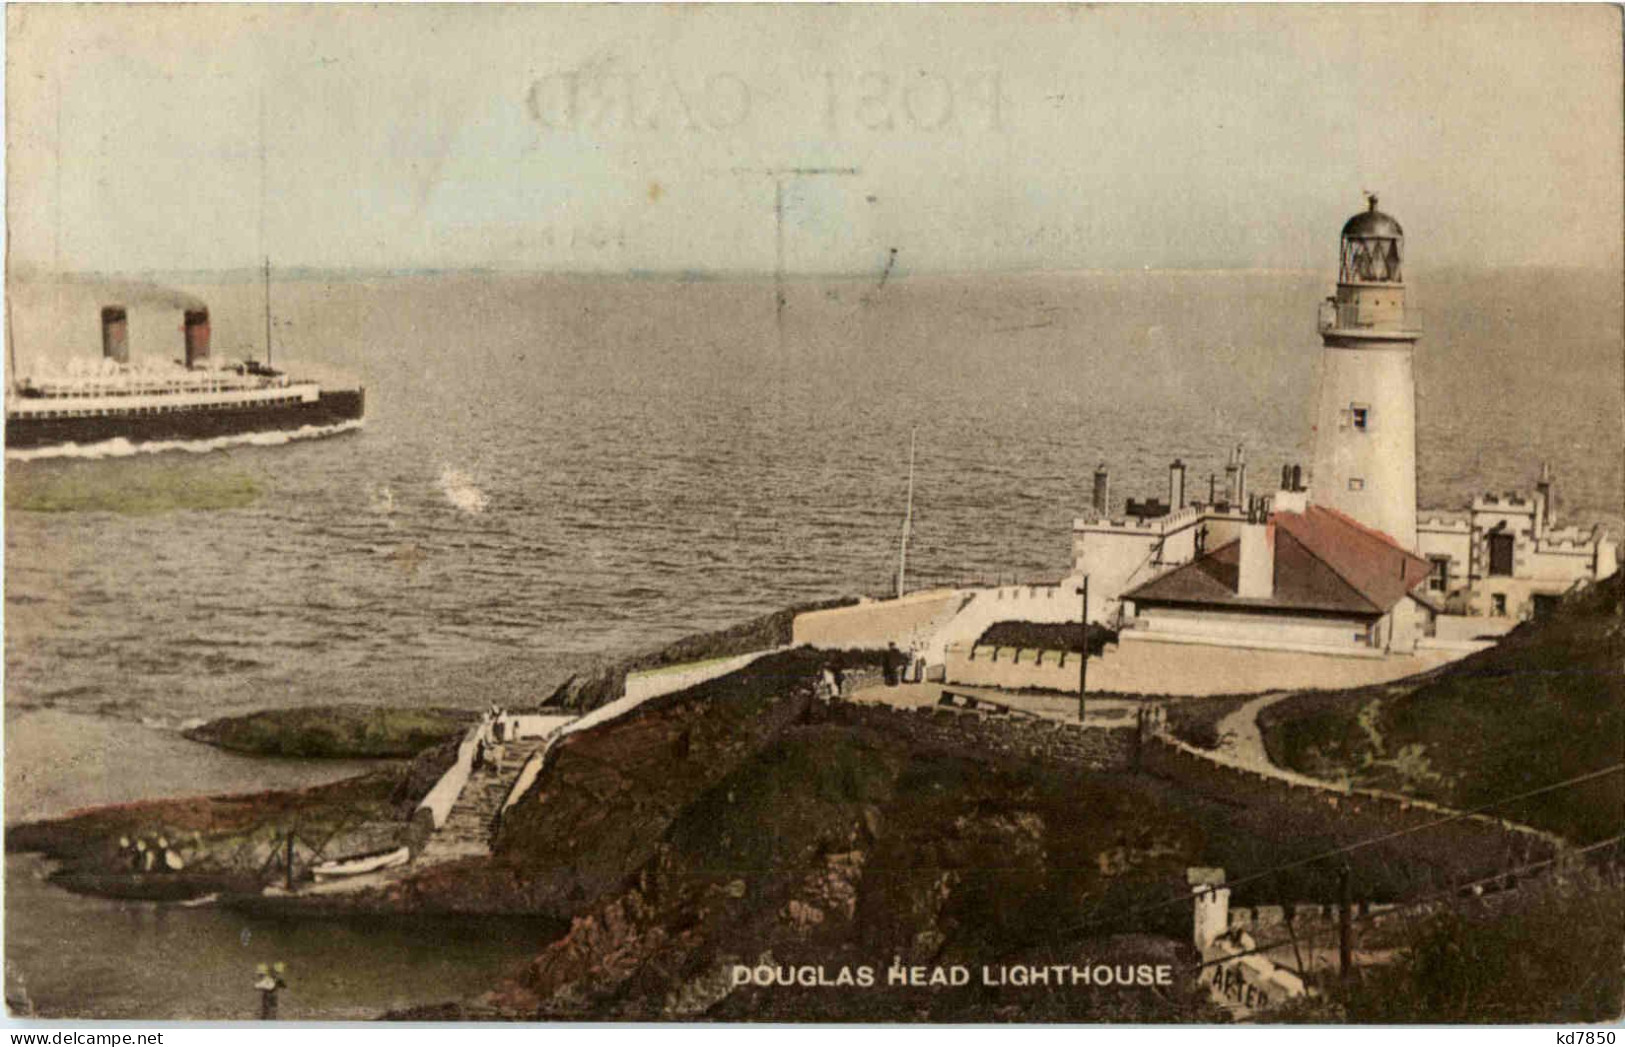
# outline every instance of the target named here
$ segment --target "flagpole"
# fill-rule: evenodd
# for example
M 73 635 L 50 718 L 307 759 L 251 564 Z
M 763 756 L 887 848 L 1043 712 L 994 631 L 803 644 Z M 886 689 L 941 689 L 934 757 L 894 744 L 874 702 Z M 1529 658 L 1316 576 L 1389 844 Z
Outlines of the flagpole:
M 911 429 L 907 504 L 902 534 L 897 586 L 897 596 L 901 599 L 905 594 L 905 583 L 907 550 L 911 527 L 914 492 L 915 464 L 915 447 L 917 426 Z

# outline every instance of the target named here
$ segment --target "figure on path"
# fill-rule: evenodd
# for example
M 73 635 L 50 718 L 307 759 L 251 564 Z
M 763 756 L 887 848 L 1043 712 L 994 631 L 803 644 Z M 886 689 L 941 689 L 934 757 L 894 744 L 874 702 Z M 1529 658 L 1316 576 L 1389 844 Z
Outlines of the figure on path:
M 261 1003 L 260 1020 L 276 1020 L 278 1010 L 278 992 L 286 987 L 286 982 L 282 976 L 285 971 L 285 965 L 280 961 L 268 966 L 262 962 L 256 969 L 258 976 L 253 986 L 261 992 Z

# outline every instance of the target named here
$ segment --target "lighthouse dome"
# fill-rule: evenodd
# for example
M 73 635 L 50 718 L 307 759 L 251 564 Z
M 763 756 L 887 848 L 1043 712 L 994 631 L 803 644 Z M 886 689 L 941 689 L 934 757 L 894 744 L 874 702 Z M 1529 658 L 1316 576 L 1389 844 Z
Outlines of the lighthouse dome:
M 1376 198 L 1372 196 L 1369 209 L 1353 216 L 1345 224 L 1342 230 L 1343 238 L 1364 239 L 1400 239 L 1404 235 L 1400 224 L 1391 216 L 1376 209 Z

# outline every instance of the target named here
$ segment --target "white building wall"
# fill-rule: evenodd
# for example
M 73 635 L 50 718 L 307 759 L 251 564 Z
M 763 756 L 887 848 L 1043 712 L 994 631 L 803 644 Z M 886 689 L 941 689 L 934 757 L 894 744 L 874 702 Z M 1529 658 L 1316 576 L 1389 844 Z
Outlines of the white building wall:
M 1264 615 L 1215 609 L 1199 610 L 1150 607 L 1139 609 L 1134 621 L 1136 629 L 1156 634 L 1252 643 L 1264 648 L 1282 644 L 1339 648 L 1366 647 L 1366 624 L 1354 618 L 1322 618 L 1307 616 Z
M 1434 588 L 1431 580 L 1423 587 L 1433 596 L 1442 601 L 1449 601 L 1453 594 L 1460 594 L 1470 586 L 1472 578 L 1472 538 L 1467 520 L 1445 520 L 1435 517 L 1418 524 L 1417 554 L 1430 559 L 1441 557 L 1449 559 L 1448 574 L 1444 589 Z
M 1240 518 L 1189 507 L 1164 517 L 1147 520 L 1078 519 L 1074 523 L 1074 575 L 1078 578 L 1088 575 L 1090 587 L 1090 621 L 1114 624 L 1119 614 L 1121 594 L 1197 557 L 1197 536 L 1206 529 L 1204 548 L 1210 550 L 1236 537 Z
M 1310 492 L 1312 503 L 1333 508 L 1391 537 L 1408 551 L 1417 546 L 1416 503 L 1415 399 L 1412 343 L 1397 340 L 1367 342 L 1353 349 L 1328 344 L 1323 351 Z M 1366 429 L 1356 428 L 1350 411 L 1354 407 L 1366 408 Z

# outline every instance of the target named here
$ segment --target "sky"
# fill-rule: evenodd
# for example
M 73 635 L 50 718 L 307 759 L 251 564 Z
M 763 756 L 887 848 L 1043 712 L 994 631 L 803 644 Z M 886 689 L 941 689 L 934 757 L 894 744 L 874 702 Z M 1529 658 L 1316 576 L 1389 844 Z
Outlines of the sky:
M 901 272 L 1218 267 L 1332 269 L 1338 229 L 1371 189 L 1406 228 L 1411 267 L 1621 265 L 1622 127 L 1619 10 L 1598 6 L 708 7 L 412 6 L 10 6 L 7 10 L 7 217 L 12 264 L 19 269 L 132 273 L 249 269 L 269 255 L 278 267 L 389 270 L 485 267 L 595 272 L 692 270 L 809 273 L 878 271 L 892 254 Z

